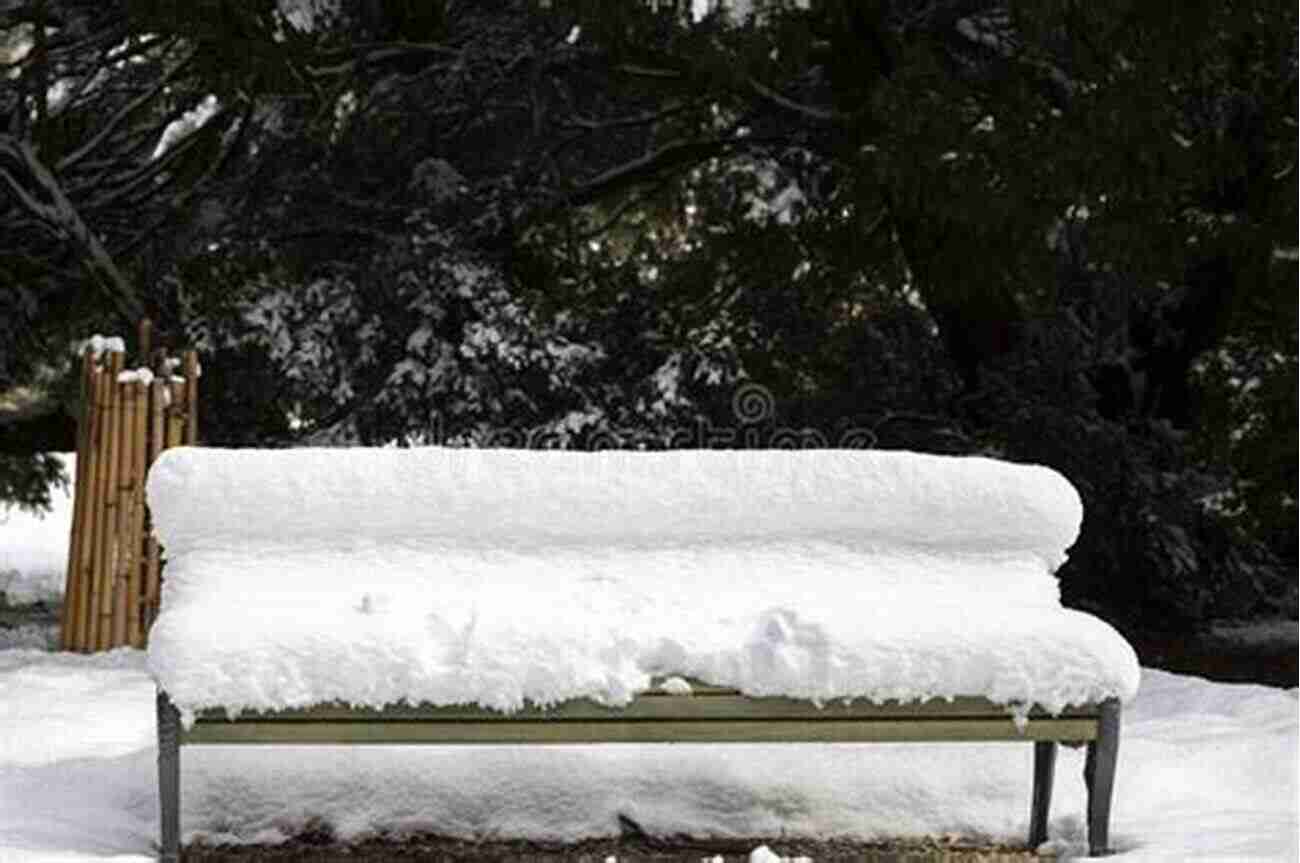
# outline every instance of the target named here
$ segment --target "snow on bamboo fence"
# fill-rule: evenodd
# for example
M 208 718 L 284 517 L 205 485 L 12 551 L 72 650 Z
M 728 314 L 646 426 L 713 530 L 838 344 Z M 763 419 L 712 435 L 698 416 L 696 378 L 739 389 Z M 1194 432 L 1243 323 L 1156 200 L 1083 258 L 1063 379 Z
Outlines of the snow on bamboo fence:
M 148 629 L 157 613 L 160 589 L 160 549 L 152 533 L 144 497 L 144 482 L 149 466 L 163 449 L 197 442 L 197 355 L 189 350 L 176 359 L 159 350 L 150 357 L 150 324 L 145 320 L 139 329 L 140 368 L 127 368 L 123 340 L 95 337 L 87 342 L 82 355 L 82 410 L 79 424 L 73 513 L 61 624 L 61 643 L 64 650 L 95 651 L 126 645 L 143 647 Z

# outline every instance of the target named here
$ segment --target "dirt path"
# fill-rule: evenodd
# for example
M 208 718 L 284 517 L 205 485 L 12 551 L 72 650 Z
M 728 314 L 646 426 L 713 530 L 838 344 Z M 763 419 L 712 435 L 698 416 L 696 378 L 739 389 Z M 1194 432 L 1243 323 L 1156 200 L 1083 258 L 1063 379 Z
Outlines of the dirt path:
M 433 861 L 499 863 L 605 863 L 612 858 L 621 863 L 738 863 L 749 860 L 752 850 L 764 845 L 781 857 L 793 859 L 803 857 L 819 863 L 1021 863 L 1048 859 L 1023 848 L 976 844 L 969 841 L 928 839 L 873 843 L 762 838 L 718 840 L 615 838 L 560 845 L 519 841 L 493 841 L 475 842 L 423 834 L 397 843 L 378 840 L 342 847 L 329 844 L 325 837 L 301 839 L 276 848 L 216 847 L 190 846 L 184 854 L 184 863 L 378 863 L 382 861 Z

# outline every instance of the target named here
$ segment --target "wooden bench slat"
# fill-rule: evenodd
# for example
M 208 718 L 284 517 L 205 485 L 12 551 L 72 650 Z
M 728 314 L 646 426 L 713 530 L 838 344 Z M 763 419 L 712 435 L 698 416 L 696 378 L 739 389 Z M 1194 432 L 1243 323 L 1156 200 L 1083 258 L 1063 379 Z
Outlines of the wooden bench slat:
M 1026 729 L 1018 729 L 1003 706 L 982 698 L 935 699 L 919 703 L 834 702 L 820 706 L 805 700 L 778 697 L 750 698 L 732 689 L 714 688 L 703 695 L 682 695 L 653 691 L 641 694 L 625 707 L 613 708 L 580 698 L 545 708 L 533 706 L 508 714 L 474 705 L 391 705 L 381 710 L 334 704 L 264 713 L 250 712 L 229 718 L 222 709 L 201 711 L 193 728 L 181 733 L 183 743 L 529 743 L 602 742 L 761 742 L 983 740 L 1096 740 L 1100 713 L 1099 705 L 1076 706 L 1055 717 L 1039 709 L 1032 711 Z
M 732 692 L 720 692 L 706 696 L 644 693 L 624 707 L 608 707 L 586 699 L 577 699 L 546 707 L 529 706 L 509 714 L 473 705 L 431 706 L 390 705 L 382 709 L 327 705 L 265 713 L 247 712 L 231 718 L 221 709 L 205 710 L 198 715 L 199 722 L 309 722 L 332 721 L 377 722 L 459 720 L 493 723 L 530 721 L 589 720 L 636 720 L 756 718 L 820 721 L 851 718 L 874 719 L 901 718 L 976 718 L 1007 719 L 1009 715 L 1004 706 L 979 698 L 936 699 L 920 703 L 874 703 L 862 700 L 850 702 L 834 701 L 819 706 L 809 701 L 777 697 L 751 698 Z M 1101 714 L 1096 705 L 1067 708 L 1058 718 L 1096 718 Z M 1029 714 L 1031 723 L 1055 717 L 1038 708 Z
M 1022 733 L 1009 718 L 908 718 L 798 720 L 768 718 L 619 720 L 515 721 L 484 722 L 473 720 L 374 722 L 321 721 L 310 722 L 252 721 L 198 723 L 182 735 L 183 744 L 368 744 L 438 743 L 443 744 L 748 742 L 870 742 L 1092 740 L 1097 737 L 1097 722 L 1089 719 L 1047 719 L 1031 721 Z

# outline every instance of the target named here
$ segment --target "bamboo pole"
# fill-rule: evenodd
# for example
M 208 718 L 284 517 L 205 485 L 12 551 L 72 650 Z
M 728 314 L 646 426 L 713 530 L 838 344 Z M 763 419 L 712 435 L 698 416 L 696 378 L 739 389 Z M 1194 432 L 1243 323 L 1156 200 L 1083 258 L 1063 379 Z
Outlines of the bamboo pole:
M 166 436 L 163 448 L 170 448 L 182 445 L 184 438 L 186 427 L 185 405 L 184 400 L 186 389 L 184 381 L 171 376 L 168 381 L 169 404 L 167 410 Z
M 147 544 L 145 535 L 149 528 L 145 503 L 144 484 L 150 462 L 148 451 L 148 441 L 150 400 L 150 384 L 141 380 L 136 388 L 136 409 L 132 431 L 132 457 L 135 486 L 131 509 L 132 517 L 128 540 L 131 560 L 128 579 L 128 640 L 134 647 L 145 647 L 146 611 L 144 607 L 147 585 Z M 148 366 L 152 349 L 152 320 L 143 317 L 137 327 L 137 347 L 140 366 Z
M 159 546 L 152 528 L 152 518 L 146 511 L 146 550 L 144 596 L 145 618 L 144 623 L 146 631 L 156 616 L 160 598 L 160 559 Z M 146 466 L 151 466 L 163 448 L 164 439 L 166 399 L 169 391 L 168 386 L 162 378 L 156 378 L 149 388 L 148 447 Z
M 183 364 L 185 381 L 184 388 L 184 397 L 186 424 L 186 429 L 183 442 L 187 445 L 196 445 L 198 441 L 198 386 L 199 368 L 197 354 L 194 350 L 185 351 Z
M 137 408 L 137 387 L 135 381 L 118 382 L 121 411 L 121 423 L 117 496 L 117 539 L 113 570 L 114 575 L 111 647 L 126 645 L 129 639 L 129 620 L 131 604 L 131 568 L 135 559 L 133 548 L 135 538 L 134 525 L 134 503 L 137 478 L 134 460 L 134 431 Z
M 132 500 L 129 542 L 131 560 L 128 586 L 129 642 L 135 646 L 143 648 L 145 641 L 143 605 L 145 546 L 144 540 L 145 516 L 144 486 L 148 468 L 147 451 L 147 427 L 148 393 L 144 382 L 134 384 L 137 405 L 131 437 L 133 472 L 135 483 Z
M 116 426 L 114 460 L 116 464 L 116 473 L 110 499 L 113 507 L 110 521 L 112 541 L 111 551 L 108 562 L 108 570 L 110 574 L 109 617 L 106 623 L 107 641 L 103 648 L 110 649 L 121 643 L 125 613 L 124 605 L 125 595 L 122 567 L 124 546 L 125 494 L 124 484 L 129 478 L 129 466 L 125 457 L 129 450 L 127 435 L 129 427 L 127 396 L 127 388 L 115 377 L 112 383 L 115 388 Z
M 98 553 L 95 565 L 96 602 L 94 609 L 94 649 L 102 650 L 107 648 L 111 639 L 111 621 L 113 605 L 113 581 L 118 507 L 116 497 L 118 474 L 121 424 L 120 419 L 121 409 L 118 393 L 117 377 L 122 368 L 122 353 L 110 352 L 103 389 L 106 395 L 104 407 L 104 429 L 105 435 L 102 497 L 99 518 Z
M 93 351 L 88 347 L 83 351 L 80 393 L 81 412 L 78 418 L 76 467 L 73 482 L 73 516 L 69 536 L 68 560 L 61 617 L 61 647 L 65 650 L 79 650 L 82 646 L 80 639 L 80 620 L 84 610 L 82 602 L 86 588 L 85 582 L 80 576 L 82 553 L 82 536 L 85 530 L 88 472 L 93 406 L 90 401 L 92 377 L 94 368 Z
M 126 433 L 131 426 L 129 395 L 129 387 L 115 378 L 116 397 L 118 408 L 116 419 L 118 426 L 117 436 L 118 446 L 116 455 L 117 469 L 112 495 L 115 509 L 112 528 L 113 538 L 113 553 L 110 558 L 111 588 L 110 616 L 108 623 L 108 648 L 121 644 L 125 636 L 126 596 L 123 567 L 125 507 L 127 485 L 130 480 L 130 468 L 128 456 L 130 448 Z
M 87 412 L 90 422 L 87 473 L 87 496 L 81 533 L 80 579 L 83 589 L 80 599 L 78 649 L 89 651 L 94 649 L 94 616 L 97 594 L 96 561 L 99 556 L 100 518 L 104 473 L 103 450 L 105 438 L 104 389 L 106 373 L 96 362 L 92 365 L 90 391 Z
M 108 588 L 100 611 L 108 616 L 101 618 L 100 649 L 110 649 L 116 645 L 116 624 L 119 604 L 122 598 L 122 588 L 120 573 L 123 526 L 122 484 L 126 467 L 124 463 L 126 419 L 125 389 L 117 379 L 126 363 L 123 354 L 109 382 L 114 392 L 110 420 L 112 424 L 110 491 L 105 503 L 108 508 L 109 547 L 104 566 L 108 577 Z

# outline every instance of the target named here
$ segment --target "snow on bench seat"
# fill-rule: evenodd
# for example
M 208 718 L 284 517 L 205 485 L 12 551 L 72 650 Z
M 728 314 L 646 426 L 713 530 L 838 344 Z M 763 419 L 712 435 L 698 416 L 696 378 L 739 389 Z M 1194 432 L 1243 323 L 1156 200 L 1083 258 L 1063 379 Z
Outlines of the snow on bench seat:
M 154 675 L 187 720 L 201 708 L 273 710 L 335 701 L 376 708 L 397 702 L 472 703 L 506 711 L 582 697 L 617 707 L 651 686 L 651 676 L 680 674 L 754 695 L 784 695 L 821 701 L 849 698 L 916 700 L 939 696 L 980 696 L 1024 710 L 1035 703 L 1049 710 L 1135 695 L 1139 672 L 1132 648 L 1106 622 L 1060 606 L 1054 571 L 1077 535 L 1082 507 L 1069 481 L 1045 467 L 890 451 L 757 451 L 573 452 L 428 448 L 253 450 L 182 448 L 165 451 L 149 473 L 148 498 L 167 561 L 161 613 L 150 634 L 149 661 Z

